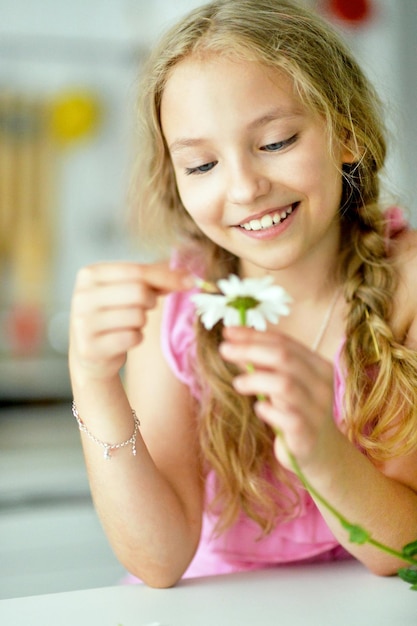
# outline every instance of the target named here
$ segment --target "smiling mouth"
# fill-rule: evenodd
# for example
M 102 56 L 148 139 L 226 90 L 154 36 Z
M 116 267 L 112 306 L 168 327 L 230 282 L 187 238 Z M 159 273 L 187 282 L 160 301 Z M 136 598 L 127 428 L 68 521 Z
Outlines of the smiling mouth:
M 298 205 L 298 203 L 294 203 L 285 209 L 278 210 L 267 214 L 258 219 L 253 219 L 247 222 L 238 225 L 248 231 L 258 231 L 268 229 L 281 223 L 287 219 L 287 218 L 293 211 Z

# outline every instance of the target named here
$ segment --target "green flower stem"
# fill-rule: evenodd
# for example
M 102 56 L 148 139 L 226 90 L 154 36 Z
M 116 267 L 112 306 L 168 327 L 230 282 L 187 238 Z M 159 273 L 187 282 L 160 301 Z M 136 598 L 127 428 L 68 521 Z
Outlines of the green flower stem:
M 357 525 L 351 523 L 316 490 L 309 482 L 306 478 L 293 454 L 288 449 L 281 431 L 275 430 L 275 434 L 281 438 L 284 444 L 292 467 L 294 472 L 307 490 L 315 499 L 322 503 L 324 507 L 338 519 L 340 523 L 350 534 L 350 541 L 358 544 L 369 543 L 380 550 L 412 565 L 417 565 L 417 559 L 391 548 L 380 542 L 373 539 L 369 532 Z
M 246 365 L 246 370 L 250 373 L 256 372 L 255 371 L 255 369 L 253 365 L 254 364 L 248 363 Z M 257 394 L 257 396 L 256 396 L 258 401 L 266 401 L 267 399 L 267 397 L 263 394 Z
M 238 309 L 241 326 L 246 326 L 246 320 L 247 322 L 246 313 L 246 309 L 245 305 L 241 305 Z M 247 364 L 246 365 L 246 369 L 249 373 L 253 373 L 255 370 L 253 364 L 249 363 Z M 265 395 L 261 394 L 258 394 L 257 397 L 258 401 L 264 401 L 267 399 Z
M 245 307 L 242 302 L 238 308 L 240 323 L 241 326 L 246 326 L 247 317 L 246 314 L 246 307 Z

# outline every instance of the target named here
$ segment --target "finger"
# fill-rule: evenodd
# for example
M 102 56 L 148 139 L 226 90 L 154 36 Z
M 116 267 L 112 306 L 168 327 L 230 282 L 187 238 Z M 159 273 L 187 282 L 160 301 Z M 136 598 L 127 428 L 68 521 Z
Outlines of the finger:
M 257 416 L 263 421 L 269 424 L 275 432 L 290 434 L 292 439 L 294 437 L 299 437 L 302 439 L 305 434 L 305 428 L 301 427 L 306 425 L 304 425 L 296 412 L 292 412 L 282 409 L 267 401 L 257 402 L 254 408 Z
M 142 273 L 142 279 L 155 289 L 164 294 L 174 291 L 180 291 L 189 289 L 195 286 L 195 279 L 186 269 L 170 269 L 166 262 L 163 263 L 144 265 L 139 266 Z
M 79 331 L 91 337 L 101 334 L 126 330 L 139 330 L 143 328 L 146 322 L 146 313 L 142 308 L 131 308 L 108 310 L 104 310 L 90 316 L 85 317 L 75 321 L 75 324 Z
M 267 331 L 261 332 L 251 328 L 243 327 L 225 327 L 223 333 L 225 343 L 229 343 L 235 345 L 239 345 L 252 346 L 250 345 L 278 346 L 284 350 L 292 351 L 295 354 L 307 358 L 315 354 L 307 347 L 295 339 L 275 328 Z
M 281 375 L 275 372 L 263 371 L 256 371 L 253 373 L 241 375 L 234 378 L 233 385 L 237 392 L 243 395 L 255 395 L 269 397 L 273 400 L 274 404 L 287 411 L 298 410 L 298 406 L 306 406 L 312 400 L 309 386 L 305 385 L 302 378 L 295 377 L 287 374 Z
M 279 341 L 270 341 L 268 344 L 263 342 L 238 344 L 226 342 L 222 343 L 219 348 L 221 354 L 224 359 L 240 366 L 249 363 L 257 370 L 259 369 L 290 373 L 300 378 L 314 374 L 320 376 L 324 376 L 328 368 L 327 362 L 306 350 L 299 350 L 296 346 L 283 343 Z
M 77 352 L 83 361 L 88 362 L 94 362 L 98 363 L 107 360 L 116 358 L 126 354 L 131 349 L 141 342 L 143 336 L 141 331 L 136 329 L 122 329 L 117 331 L 105 332 L 96 336 L 94 342 L 88 341 L 78 340 L 77 345 Z
M 277 371 L 283 371 L 296 373 L 301 377 L 307 376 L 314 372 L 320 377 L 333 378 L 333 365 L 303 345 L 290 337 L 276 331 L 262 333 L 248 329 L 233 329 L 232 333 L 225 333 L 226 340 L 220 346 L 220 353 L 224 359 L 241 366 L 246 363 L 250 363 L 257 369 L 269 369 Z
M 83 268 L 79 271 L 77 278 L 76 285 L 77 289 L 88 289 L 91 285 L 130 282 L 145 282 L 152 288 L 161 293 L 167 293 L 171 291 L 178 291 L 191 288 L 194 284 L 194 280 L 186 270 L 178 269 L 170 269 L 167 262 L 163 262 L 152 264 L 141 264 L 129 262 L 115 262 L 94 264 Z
M 87 291 L 76 292 L 74 296 L 74 310 L 79 314 L 84 314 L 102 309 L 119 310 L 125 308 L 139 308 L 150 309 L 155 306 L 157 298 L 157 293 L 142 283 L 138 282 L 130 283 L 105 284 L 93 287 Z
M 255 404 L 255 412 L 260 419 L 270 426 L 276 435 L 274 445 L 275 456 L 283 466 L 293 470 L 293 465 L 288 453 L 289 451 L 299 459 L 306 457 L 311 451 L 312 446 L 311 437 L 304 432 L 300 433 L 299 423 L 293 416 L 279 410 L 268 402 L 265 402 Z
M 285 371 L 255 370 L 251 373 L 239 375 L 234 379 L 233 384 L 237 392 L 243 395 L 251 395 L 268 397 L 273 405 L 283 411 L 294 413 L 308 417 L 324 415 L 332 411 L 334 395 L 333 380 L 333 375 L 321 375 L 314 369 L 306 369 L 306 373 L 302 370 L 293 372 Z
M 313 461 L 325 462 L 328 456 L 329 444 L 328 437 L 341 435 L 329 413 L 327 416 L 325 429 L 322 421 L 320 428 L 307 420 L 305 415 L 282 411 L 271 403 L 264 402 L 255 404 L 255 412 L 260 419 L 271 426 L 276 435 L 274 447 L 276 456 L 280 462 L 291 468 L 292 462 L 288 465 L 288 450 L 295 456 L 300 464 L 304 465 Z

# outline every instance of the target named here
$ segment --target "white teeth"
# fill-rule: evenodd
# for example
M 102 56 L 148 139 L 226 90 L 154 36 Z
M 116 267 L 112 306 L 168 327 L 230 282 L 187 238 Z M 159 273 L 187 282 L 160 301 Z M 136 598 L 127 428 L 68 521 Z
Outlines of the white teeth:
M 279 223 L 284 220 L 287 216 L 291 214 L 293 210 L 291 205 L 287 210 L 275 213 L 274 215 L 269 214 L 265 215 L 260 219 L 254 219 L 241 225 L 245 230 L 250 231 L 257 231 L 269 228 Z
M 254 219 L 256 220 L 251 220 L 249 223 L 251 231 L 252 230 L 257 231 L 262 229 L 262 225 L 260 220 Z
M 262 228 L 268 228 L 272 226 L 274 222 L 273 221 L 273 217 L 272 219 L 271 215 L 264 215 L 261 219 L 260 221 L 262 226 Z

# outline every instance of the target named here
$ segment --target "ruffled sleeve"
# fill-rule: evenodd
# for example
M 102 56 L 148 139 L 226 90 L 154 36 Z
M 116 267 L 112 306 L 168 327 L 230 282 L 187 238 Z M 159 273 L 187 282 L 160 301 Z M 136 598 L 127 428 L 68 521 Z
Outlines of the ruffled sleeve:
M 161 338 L 163 354 L 176 377 L 182 382 L 188 386 L 193 396 L 199 399 L 201 394 L 195 375 L 195 367 L 196 357 L 194 323 L 195 319 L 195 310 L 189 296 L 197 290 L 187 292 L 175 293 L 168 295 L 166 300 L 162 324 L 162 333 Z
M 191 296 L 198 292 L 197 288 L 187 291 L 170 293 L 166 298 L 162 320 L 161 339 L 162 351 L 167 362 L 176 377 L 182 382 L 189 387 L 191 393 L 195 398 L 200 399 L 201 391 L 195 372 L 196 356 L 195 333 L 195 326 L 196 318 L 195 307 L 191 300 Z M 201 275 L 201 269 L 197 258 L 184 255 L 175 254 L 171 261 L 171 268 L 186 267 L 196 275 Z
M 394 206 L 387 209 L 384 216 L 385 218 L 385 236 L 387 252 L 390 253 L 391 244 L 397 236 L 406 231 L 409 230 L 410 226 L 404 214 L 404 211 L 400 207 Z

